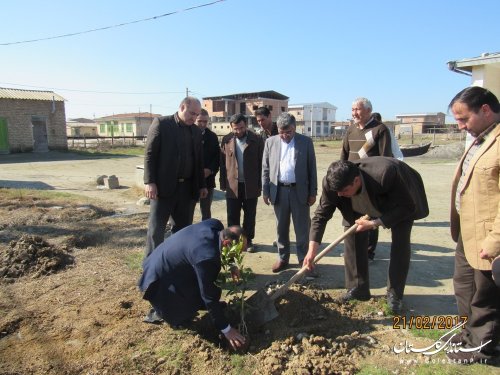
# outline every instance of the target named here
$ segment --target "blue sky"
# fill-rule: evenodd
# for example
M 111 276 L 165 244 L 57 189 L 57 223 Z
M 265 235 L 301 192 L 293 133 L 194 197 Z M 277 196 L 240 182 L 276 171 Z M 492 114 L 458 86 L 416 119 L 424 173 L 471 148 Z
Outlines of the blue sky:
M 94 117 L 126 112 L 149 111 L 164 114 L 174 113 L 187 88 L 198 97 L 267 90 L 275 90 L 290 97 L 289 104 L 326 101 L 338 107 L 337 121 L 350 118 L 350 106 L 354 97 L 365 96 L 371 100 L 375 111 L 381 112 L 385 119 L 394 119 L 397 114 L 446 111 L 450 99 L 460 90 L 470 84 L 470 77 L 448 71 L 447 61 L 479 56 L 482 52 L 499 52 L 500 21 L 500 0 L 490 0 L 348 1 L 306 0 L 227 0 L 213 5 L 148 21 L 75 36 L 29 43 L 0 45 L 0 86 L 30 89 L 51 89 L 66 98 L 66 117 Z M 140 1 L 96 0 L 18 0 L 1 2 L 2 25 L 1 44 L 68 34 L 147 18 L 207 3 L 212 0 L 144 0 Z M 103 94 L 96 91 L 129 93 L 125 94 Z

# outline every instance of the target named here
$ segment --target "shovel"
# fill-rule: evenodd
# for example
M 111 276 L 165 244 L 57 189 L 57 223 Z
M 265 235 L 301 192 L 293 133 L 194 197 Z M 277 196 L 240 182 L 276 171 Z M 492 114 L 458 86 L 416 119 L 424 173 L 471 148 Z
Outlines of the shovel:
M 246 318 L 249 324 L 256 326 L 260 326 L 274 319 L 279 315 L 275 307 L 275 300 L 284 295 L 291 285 L 302 278 L 307 271 L 307 267 L 305 265 L 283 285 L 269 294 L 267 294 L 265 290 L 261 288 L 246 301 L 249 309 L 249 312 Z M 355 224 L 346 231 L 317 255 L 314 260 L 314 264 L 317 264 L 321 258 L 322 258 L 338 244 L 343 241 L 346 237 L 350 235 L 356 231 L 358 224 Z M 370 216 L 366 215 L 359 219 L 363 219 L 368 220 Z

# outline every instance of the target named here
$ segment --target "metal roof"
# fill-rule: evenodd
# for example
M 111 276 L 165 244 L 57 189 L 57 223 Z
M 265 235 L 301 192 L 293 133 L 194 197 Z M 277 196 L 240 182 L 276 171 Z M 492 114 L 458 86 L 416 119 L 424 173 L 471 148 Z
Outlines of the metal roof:
M 21 89 L 5 88 L 0 87 L 0 99 L 10 99 L 29 100 L 52 101 L 66 101 L 63 97 L 51 91 L 25 90 Z
M 472 72 L 473 66 L 495 64 L 500 64 L 500 52 L 495 52 L 493 53 L 484 53 L 480 55 L 482 56 L 472 58 L 468 58 L 454 61 L 450 61 L 447 63 L 450 70 L 456 70 L 463 71 Z
M 203 97 L 203 100 L 220 100 L 224 99 L 233 100 L 260 99 L 264 99 L 287 100 L 290 98 L 273 90 L 268 91 L 264 91 L 244 93 L 240 93 L 228 95 L 220 96 Z
M 321 108 L 338 109 L 337 107 L 327 102 L 315 102 L 313 103 L 305 103 L 293 104 L 289 104 L 288 107 L 289 109 L 294 108 L 304 107 L 308 107 L 312 106 L 317 108 Z
M 153 118 L 162 116 L 161 114 L 157 114 L 146 112 L 139 112 L 137 113 L 126 113 L 111 115 L 105 116 L 98 118 L 97 117 L 94 121 L 99 122 L 97 121 L 116 120 L 122 120 L 140 118 L 144 118 L 148 119 L 149 118 L 153 119 Z

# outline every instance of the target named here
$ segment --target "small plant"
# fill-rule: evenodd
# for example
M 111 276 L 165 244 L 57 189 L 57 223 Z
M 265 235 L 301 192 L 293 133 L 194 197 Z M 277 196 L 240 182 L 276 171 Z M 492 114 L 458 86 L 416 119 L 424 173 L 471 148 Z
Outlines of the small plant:
M 228 306 L 233 310 L 239 312 L 239 320 L 238 329 L 242 335 L 248 336 L 248 331 L 245 319 L 245 294 L 248 281 L 251 275 L 251 269 L 243 267 L 244 254 L 243 250 L 244 244 L 244 238 L 240 237 L 239 241 L 233 241 L 228 245 L 223 245 L 221 251 L 221 262 L 222 270 L 219 276 L 218 283 L 220 287 L 227 290 L 226 297 L 232 297 L 228 302 Z

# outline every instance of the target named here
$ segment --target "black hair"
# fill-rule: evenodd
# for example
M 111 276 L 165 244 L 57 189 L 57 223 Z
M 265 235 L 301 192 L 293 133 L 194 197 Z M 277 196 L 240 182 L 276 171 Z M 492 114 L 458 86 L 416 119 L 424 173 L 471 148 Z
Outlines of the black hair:
M 476 86 L 472 86 L 464 89 L 457 94 L 451 101 L 447 109 L 451 109 L 454 104 L 458 102 L 463 103 L 472 111 L 476 114 L 484 104 L 487 104 L 493 112 L 500 113 L 500 104 L 496 96 L 490 91 L 484 88 Z
M 232 241 L 239 241 L 239 240 L 241 236 L 246 237 L 244 230 L 239 226 L 234 225 L 236 226 L 230 226 L 222 230 L 221 232 L 223 239 L 228 239 Z
M 332 163 L 327 170 L 326 179 L 330 187 L 333 191 L 337 192 L 343 189 L 354 182 L 355 177 L 359 176 L 360 172 L 357 165 L 349 161 L 340 160 Z
M 229 121 L 231 125 L 232 124 L 237 124 L 241 122 L 242 121 L 246 124 L 247 124 L 247 120 L 245 116 L 242 114 L 235 114 L 231 116 Z
M 271 113 L 269 109 L 266 107 L 260 107 L 255 111 L 254 115 L 256 116 L 259 115 L 267 117 L 269 117 Z

